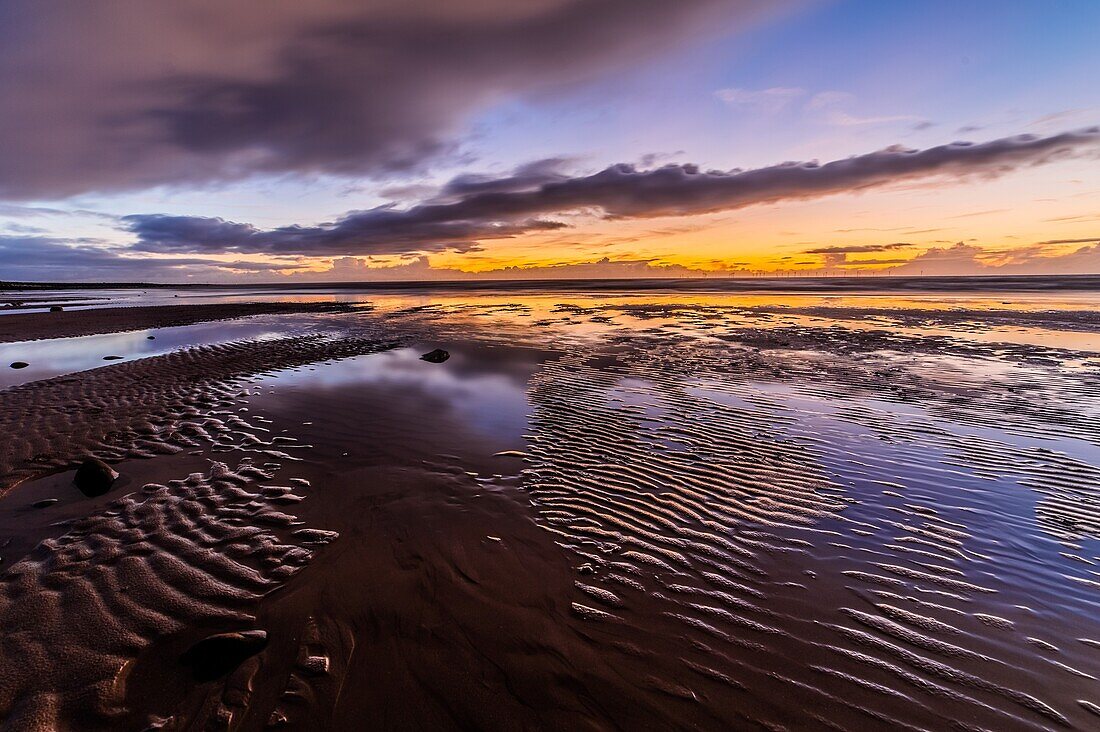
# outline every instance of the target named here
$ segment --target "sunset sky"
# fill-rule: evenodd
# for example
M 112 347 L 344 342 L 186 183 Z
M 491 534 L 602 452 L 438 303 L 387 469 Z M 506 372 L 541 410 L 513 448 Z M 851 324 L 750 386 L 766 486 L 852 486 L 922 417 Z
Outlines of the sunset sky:
M 888 271 L 901 274 L 1100 273 L 1100 1 L 1031 2 L 667 0 L 401 0 L 297 2 L 189 0 L 164 4 L 133 0 L 86 3 L 15 0 L 0 7 L 0 280 L 288 281 L 500 277 L 677 276 Z

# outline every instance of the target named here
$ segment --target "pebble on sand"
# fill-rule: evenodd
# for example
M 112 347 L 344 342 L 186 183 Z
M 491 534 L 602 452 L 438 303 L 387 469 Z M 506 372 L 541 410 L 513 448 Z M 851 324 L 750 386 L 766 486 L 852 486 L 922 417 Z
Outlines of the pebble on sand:
M 10 364 L 10 368 L 15 369 L 20 369 L 25 368 L 30 365 L 26 362 L 19 361 L 15 361 Z
M 85 496 L 92 497 L 104 495 L 108 492 L 120 474 L 110 466 L 97 458 L 89 458 L 83 462 L 77 470 L 74 477 L 74 484 Z
M 198 642 L 180 656 L 180 663 L 191 668 L 194 678 L 198 681 L 210 681 L 226 675 L 233 671 L 246 659 L 260 652 L 266 647 L 268 640 L 266 630 L 251 630 L 212 635 Z
M 449 359 L 449 354 L 446 350 L 440 349 L 436 349 L 428 353 L 424 354 L 420 357 L 420 359 L 432 363 L 442 363 Z
M 104 357 L 103 356 L 103 360 L 119 360 L 123 358 L 122 356 L 116 355 L 109 355 Z
M 57 305 L 49 307 L 50 312 L 61 312 L 63 311 L 63 307 L 58 305 Z

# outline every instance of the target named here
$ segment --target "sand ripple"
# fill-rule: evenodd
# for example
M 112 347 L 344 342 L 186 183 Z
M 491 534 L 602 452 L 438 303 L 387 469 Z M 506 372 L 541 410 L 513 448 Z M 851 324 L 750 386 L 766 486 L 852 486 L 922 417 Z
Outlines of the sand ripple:
M 456 355 L 445 368 L 460 369 L 462 341 L 535 346 L 558 355 L 541 363 L 529 384 L 530 424 L 526 450 L 499 452 L 497 459 L 524 462 L 522 480 L 538 522 L 576 568 L 561 622 L 614 669 L 602 689 L 630 689 L 692 728 L 972 729 L 1093 729 L 1100 714 L 1100 624 L 1097 619 L 1100 459 L 1100 362 L 1095 354 L 1034 345 L 982 343 L 961 336 L 979 317 L 918 313 L 891 318 L 901 326 L 959 325 L 959 337 L 840 326 L 841 314 L 817 310 L 817 325 L 769 310 L 561 302 L 539 311 L 522 303 L 418 305 L 389 313 L 373 336 L 303 337 L 195 349 L 0 391 L 0 428 L 13 436 L 0 466 L 5 485 L 64 466 L 87 452 L 114 460 L 202 445 L 275 457 L 295 446 L 267 436 L 261 420 L 233 410 L 254 374 L 371 351 L 400 336 L 444 343 Z M 85 713 L 97 725 L 117 713 L 128 667 L 153 638 L 193 622 L 247 625 L 249 604 L 282 583 L 333 537 L 322 527 L 299 527 L 294 508 L 303 490 L 269 484 L 270 476 L 248 464 L 147 489 L 71 526 L 10 569 L 4 580 L 4 657 L 30 660 L 0 672 L 0 703 L 20 726 L 46 728 Z M 293 681 L 305 708 L 320 714 L 335 692 L 315 693 L 305 680 L 315 674 L 338 686 L 353 636 L 331 618 L 315 618 L 304 632 Z M 244 667 L 199 719 L 230 721 L 261 675 Z M 1026 323 L 1090 331 L 1096 317 L 1084 312 L 1067 318 L 1038 314 Z M 290 724 L 290 707 L 276 707 L 271 724 Z M 49 619 L 39 629 L 20 619 L 31 614 Z
M 10 567 L 0 580 L 0 650 L 6 662 L 0 668 L 0 717 L 9 729 L 105 728 L 123 714 L 122 702 L 131 664 L 151 642 L 195 625 L 248 626 L 250 605 L 295 574 L 313 556 L 313 547 L 335 538 L 328 534 L 304 534 L 293 530 L 300 522 L 280 509 L 289 491 L 261 487 L 274 476 L 245 460 L 235 470 L 216 462 L 208 475 L 198 474 L 162 485 L 148 484 L 140 492 L 115 500 L 103 511 L 72 522 L 62 536 L 42 542 L 30 555 Z
M 567 354 L 545 366 L 531 383 L 532 423 L 526 482 L 542 524 L 578 559 L 575 613 L 596 637 L 620 637 L 628 627 L 631 654 L 649 655 L 654 668 L 669 667 L 669 653 L 696 678 L 658 684 L 663 693 L 692 699 L 729 724 L 804 725 L 808 716 L 825 727 L 941 729 L 965 718 L 969 729 L 1089 727 L 1100 659 L 1071 636 L 1093 602 L 1084 593 L 1066 606 L 1040 609 L 1040 597 L 1060 582 L 1044 559 L 1016 557 L 997 534 L 1025 516 L 999 509 L 995 491 L 1038 491 L 1037 529 L 1069 542 L 1096 536 L 1097 467 L 1066 454 L 1036 446 L 1036 440 L 1067 437 L 1100 445 L 1100 432 L 1081 415 L 1095 408 L 1095 370 L 1066 371 L 1082 354 L 1034 346 L 984 344 L 832 327 L 723 325 L 722 314 L 646 310 L 642 318 L 663 320 L 657 327 L 605 328 L 599 340 L 568 333 L 581 322 L 607 324 L 618 310 L 561 306 L 542 325 Z M 1100 589 L 1100 562 L 1069 543 L 1060 553 L 1081 565 L 1069 580 Z
M 6 443 L 0 453 L 0 493 L 25 478 L 68 466 L 89 453 L 108 461 L 175 452 L 192 445 L 197 437 L 217 440 L 246 425 L 239 416 L 228 411 L 239 394 L 257 374 L 376 351 L 383 347 L 376 339 L 361 337 L 339 338 L 308 336 L 201 346 L 164 355 L 36 382 L 0 391 L 0 434 L 6 435 Z

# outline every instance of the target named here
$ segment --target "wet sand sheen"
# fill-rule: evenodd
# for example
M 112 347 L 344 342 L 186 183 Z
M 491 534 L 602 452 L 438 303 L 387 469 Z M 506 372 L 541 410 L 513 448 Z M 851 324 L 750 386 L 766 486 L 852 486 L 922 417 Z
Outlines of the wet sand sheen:
M 0 391 L 11 440 L 3 453 L 6 494 L 0 506 L 5 628 L 4 657 L 25 659 L 20 670 L 0 673 L 0 714 L 11 728 L 332 728 L 869 728 L 1088 729 L 1100 721 L 1100 623 L 1094 614 L 1100 556 L 1094 505 L 1100 472 L 1100 438 L 1087 419 L 1098 410 L 1096 354 L 1016 344 L 1000 347 L 959 338 L 902 337 L 845 329 L 842 319 L 820 325 L 764 325 L 753 315 L 706 308 L 562 307 L 535 322 L 520 298 L 482 306 L 432 306 L 339 316 L 343 331 L 196 348 Z M 197 683 L 177 658 L 209 634 L 258 628 L 268 632 L 267 646 L 223 678 Z M 110 458 L 128 479 L 102 500 L 65 495 L 65 470 L 87 452 Z M 418 355 L 440 346 L 452 354 L 442 365 L 421 362 Z M 91 634 L 72 618 L 99 618 L 111 633 Z M 52 495 L 63 499 L 43 509 L 29 506 Z
M 330 302 L 308 303 L 258 303 L 228 303 L 121 307 L 49 312 L 4 314 L 0 319 L 0 343 L 35 340 L 49 338 L 67 338 L 95 334 L 177 326 L 203 322 L 263 315 L 298 313 L 345 312 L 351 310 L 347 305 Z

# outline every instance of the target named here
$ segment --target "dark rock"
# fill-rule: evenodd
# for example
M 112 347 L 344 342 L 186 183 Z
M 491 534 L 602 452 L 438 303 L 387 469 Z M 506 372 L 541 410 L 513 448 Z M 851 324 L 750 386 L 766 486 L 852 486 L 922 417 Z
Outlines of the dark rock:
M 35 502 L 31 505 L 35 508 L 45 508 L 57 503 L 60 500 L 56 498 L 47 498 Z
M 55 306 L 51 306 L 49 310 L 51 312 L 62 312 L 64 307 L 56 305 Z
M 10 368 L 15 369 L 20 369 L 25 368 L 30 365 L 27 362 L 17 361 L 10 364 Z
M 147 335 L 147 340 L 154 340 L 156 336 L 150 335 L 148 337 Z
M 103 360 L 119 360 L 123 358 L 122 356 L 116 355 L 108 355 L 103 358 Z
M 77 470 L 73 481 L 76 486 L 85 496 L 92 497 L 104 495 L 108 492 L 120 474 L 110 466 L 97 458 L 89 458 L 83 462 Z
M 198 681 L 209 681 L 225 676 L 234 670 L 246 659 L 260 652 L 266 647 L 268 640 L 266 630 L 252 630 L 212 635 L 198 642 L 180 656 L 180 663 L 191 668 L 194 678 Z
M 420 359 L 432 363 L 442 363 L 449 359 L 449 353 L 442 349 L 436 349 L 428 353 L 424 354 L 420 357 Z

